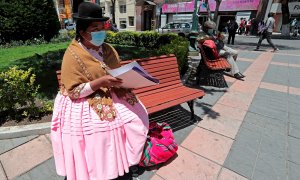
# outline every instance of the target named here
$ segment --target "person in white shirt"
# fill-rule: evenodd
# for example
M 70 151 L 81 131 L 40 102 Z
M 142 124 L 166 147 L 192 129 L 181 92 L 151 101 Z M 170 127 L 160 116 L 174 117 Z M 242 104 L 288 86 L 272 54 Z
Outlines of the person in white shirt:
M 257 46 L 255 50 L 259 50 L 259 46 L 260 47 L 263 40 L 266 39 L 269 44 L 270 45 L 271 45 L 274 50 L 272 51 L 274 52 L 279 50 L 273 43 L 271 39 L 271 34 L 272 36 L 273 29 L 275 26 L 275 20 L 273 16 L 274 16 L 274 13 L 269 13 L 265 28 L 264 27 L 264 31 L 261 33 L 260 38 L 258 42 Z

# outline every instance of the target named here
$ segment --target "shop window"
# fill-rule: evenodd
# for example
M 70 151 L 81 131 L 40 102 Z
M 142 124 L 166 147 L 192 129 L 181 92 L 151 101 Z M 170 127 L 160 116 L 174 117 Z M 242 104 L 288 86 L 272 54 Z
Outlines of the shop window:
M 120 25 L 120 29 L 126 29 L 127 27 L 127 23 L 126 18 L 120 18 L 119 21 Z
M 134 17 L 132 16 L 127 17 L 129 18 L 129 26 L 134 26 Z
M 126 5 L 120 5 L 119 8 L 120 13 L 126 13 Z

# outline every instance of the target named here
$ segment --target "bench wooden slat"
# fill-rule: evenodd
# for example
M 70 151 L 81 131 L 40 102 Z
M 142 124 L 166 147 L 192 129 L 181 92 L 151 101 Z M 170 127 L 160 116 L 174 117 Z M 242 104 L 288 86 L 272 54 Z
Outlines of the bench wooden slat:
M 147 104 L 154 102 L 156 103 L 157 102 L 171 101 L 172 100 L 175 98 L 185 96 L 189 94 L 191 94 L 199 91 L 183 86 L 178 88 L 170 90 L 169 90 L 162 92 L 159 93 L 159 96 L 158 94 L 154 94 L 148 95 L 146 99 L 145 100 L 145 96 L 141 97 L 144 100 L 142 101 L 147 107 Z
M 173 55 L 166 55 L 164 56 L 152 57 L 148 58 L 131 60 L 127 61 L 122 61 L 121 64 L 122 65 L 129 63 L 133 61 L 137 61 L 149 74 L 156 78 L 160 79 L 160 84 L 152 86 L 135 89 L 133 91 L 139 98 L 145 106 L 149 114 L 174 106 L 178 105 L 185 102 L 189 102 L 189 106 L 191 109 L 191 117 L 194 118 L 193 104 L 193 100 L 197 98 L 201 98 L 205 95 L 204 91 L 198 89 L 194 89 L 183 86 L 180 77 L 178 70 L 177 58 Z M 61 82 L 60 71 L 57 71 L 57 76 L 60 86 Z
M 140 97 L 145 96 L 158 93 L 162 92 L 176 88 L 183 86 L 179 84 L 173 84 L 175 85 L 168 86 L 162 87 L 164 88 L 159 88 L 153 89 L 150 91 L 142 92 L 138 94 L 137 93 L 138 97 Z
M 173 81 L 175 80 L 164 83 L 161 83 L 157 85 L 153 86 L 144 87 L 142 88 L 134 89 L 134 93 L 139 94 L 141 93 L 150 91 L 155 89 L 159 89 L 164 87 L 169 86 L 180 83 L 182 82 L 179 80 L 177 80 Z
M 175 99 L 172 101 L 166 102 L 168 103 L 160 104 L 155 106 L 149 107 L 147 107 L 147 112 L 150 114 L 157 112 L 161 110 L 169 108 L 183 103 L 191 100 L 194 99 L 201 97 L 205 96 L 204 95 L 204 92 L 198 92 L 198 93 L 187 95 L 187 96 Z

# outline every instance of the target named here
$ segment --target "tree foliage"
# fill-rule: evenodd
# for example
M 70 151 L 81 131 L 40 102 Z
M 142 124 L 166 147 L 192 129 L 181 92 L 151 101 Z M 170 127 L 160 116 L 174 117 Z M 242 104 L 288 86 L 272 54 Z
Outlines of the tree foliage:
M 0 36 L 1 38 L 0 43 L 8 43 L 14 40 L 20 40 L 25 41 L 29 39 L 38 38 L 44 38 L 47 42 L 59 32 L 60 26 L 57 14 L 55 9 L 53 0 L 24 0 L 20 1 L 10 0 L 0 0 Z

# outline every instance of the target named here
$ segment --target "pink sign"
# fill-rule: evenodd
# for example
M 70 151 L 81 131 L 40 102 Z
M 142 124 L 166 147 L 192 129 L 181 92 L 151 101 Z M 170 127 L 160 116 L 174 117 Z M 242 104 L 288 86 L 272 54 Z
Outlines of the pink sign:
M 242 11 L 257 10 L 260 2 L 260 0 L 222 0 L 222 2 L 220 6 L 219 11 Z M 170 13 L 193 12 L 194 10 L 194 0 L 190 2 L 185 2 L 173 4 L 164 4 L 162 7 L 162 13 Z M 216 2 L 215 0 L 209 0 L 210 11 L 214 11 L 215 10 Z M 204 2 L 198 2 L 198 4 L 200 3 L 200 12 L 207 12 L 206 7 L 202 5 L 203 3 Z
M 162 13 L 174 13 L 189 12 L 193 12 L 194 10 L 194 0 L 190 1 L 192 2 L 184 2 L 173 4 L 164 4 L 162 7 Z
M 257 10 L 258 8 L 258 6 L 260 2 L 260 0 L 222 0 L 222 2 L 219 9 L 221 11 L 240 11 Z M 215 0 L 209 0 L 209 2 L 210 10 L 214 11 L 215 9 L 216 4 Z M 200 12 L 205 12 L 207 11 L 205 7 L 204 6 L 200 6 Z

